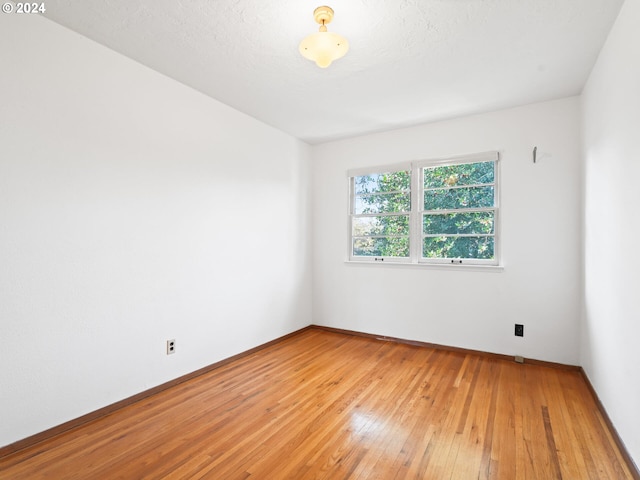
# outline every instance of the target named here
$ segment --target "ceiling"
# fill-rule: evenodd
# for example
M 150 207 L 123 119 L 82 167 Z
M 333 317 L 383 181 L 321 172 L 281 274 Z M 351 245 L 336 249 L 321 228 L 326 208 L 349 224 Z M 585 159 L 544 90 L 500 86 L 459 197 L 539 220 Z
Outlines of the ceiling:
M 624 0 L 328 0 L 336 15 L 328 29 L 347 37 L 351 50 L 327 69 L 321 69 L 298 53 L 298 42 L 318 29 L 312 14 L 322 0 L 132 0 L 46 0 L 46 17 L 253 117 L 312 144 L 368 133 L 579 94 Z

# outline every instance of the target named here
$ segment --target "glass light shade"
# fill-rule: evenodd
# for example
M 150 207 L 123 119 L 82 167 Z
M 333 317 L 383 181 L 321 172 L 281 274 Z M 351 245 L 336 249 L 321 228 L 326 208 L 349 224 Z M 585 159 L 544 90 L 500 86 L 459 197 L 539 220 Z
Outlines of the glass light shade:
M 333 61 L 342 57 L 348 52 L 349 46 L 348 41 L 340 35 L 332 32 L 320 32 L 309 35 L 300 42 L 299 49 L 301 55 L 310 60 L 314 61 L 316 65 L 322 68 L 328 67 Z

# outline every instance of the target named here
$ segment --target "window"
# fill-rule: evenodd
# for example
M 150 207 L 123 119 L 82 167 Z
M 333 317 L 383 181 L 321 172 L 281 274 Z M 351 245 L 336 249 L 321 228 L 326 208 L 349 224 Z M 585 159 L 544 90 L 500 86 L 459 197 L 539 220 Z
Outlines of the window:
M 402 165 L 349 172 L 350 188 L 350 260 L 388 262 L 498 265 L 498 152 L 478 154 L 444 159 L 420 161 Z
M 376 261 L 388 257 L 410 259 L 410 230 L 411 192 L 411 171 L 406 169 L 400 170 L 360 175 L 351 178 L 353 191 L 351 211 L 352 245 L 352 255 L 358 257 L 373 257 Z

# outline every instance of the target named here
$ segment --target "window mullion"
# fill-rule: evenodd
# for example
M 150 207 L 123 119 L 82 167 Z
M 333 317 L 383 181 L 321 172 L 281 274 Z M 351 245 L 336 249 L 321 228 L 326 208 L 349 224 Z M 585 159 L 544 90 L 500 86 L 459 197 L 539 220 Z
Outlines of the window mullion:
M 422 213 L 429 215 L 436 215 L 441 214 L 441 215 L 461 213 L 460 214 L 474 213 L 491 212 L 496 212 L 496 207 L 483 207 L 481 208 L 467 208 L 451 209 L 429 210 L 423 210 Z
M 452 190 L 467 189 L 472 188 L 491 187 L 495 187 L 495 181 L 490 183 L 466 184 L 462 185 L 458 185 L 449 187 L 450 186 L 444 187 L 434 187 L 424 188 L 424 191 L 437 191 L 441 190 L 443 191 Z
M 395 190 L 393 191 L 378 192 L 356 193 L 355 196 L 358 197 L 379 196 L 386 195 L 401 194 L 405 194 L 409 192 L 406 190 Z
M 442 233 L 438 234 L 422 234 L 422 238 L 429 238 L 450 237 L 495 237 L 495 233 L 491 233 L 487 234 L 483 233 Z
M 400 235 L 392 234 L 386 235 L 381 234 L 377 235 L 355 235 L 351 238 L 357 239 L 378 238 L 407 238 L 407 235 Z
M 414 161 L 411 165 L 411 195 L 410 238 L 410 253 L 412 262 L 417 263 L 421 255 L 422 235 L 421 220 L 422 212 L 422 187 L 423 183 L 422 176 L 422 169 L 418 167 Z
M 355 218 L 379 217 L 408 216 L 410 216 L 410 211 L 401 211 L 399 212 L 389 212 L 373 213 L 369 213 L 353 214 L 352 216 Z

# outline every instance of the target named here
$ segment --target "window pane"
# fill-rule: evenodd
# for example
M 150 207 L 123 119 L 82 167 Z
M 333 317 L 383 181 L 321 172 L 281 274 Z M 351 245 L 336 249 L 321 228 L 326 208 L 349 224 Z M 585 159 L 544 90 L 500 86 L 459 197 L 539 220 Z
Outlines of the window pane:
M 424 210 L 431 210 L 473 208 L 494 207 L 494 186 L 486 186 L 484 187 L 468 187 L 452 189 L 430 190 L 424 192 Z
M 409 235 L 409 215 L 402 215 L 400 216 L 363 217 L 353 218 L 352 227 L 353 225 L 353 236 L 393 235 Z
M 423 233 L 428 234 L 490 234 L 494 233 L 494 212 L 475 212 L 473 213 L 432 214 L 425 214 L 423 217 Z
M 355 194 L 388 192 L 410 190 L 410 171 L 400 171 L 398 172 L 382 173 L 363 176 L 358 176 L 354 177 L 355 189 Z
M 428 258 L 453 258 L 494 259 L 494 237 L 468 237 L 446 236 L 439 236 L 437 237 L 428 237 L 423 239 L 423 257 Z
M 462 164 L 424 168 L 424 188 L 438 188 L 480 184 L 493 183 L 495 178 L 494 167 L 494 161 L 466 164 Z
M 410 193 L 390 193 L 372 194 L 356 196 L 355 201 L 355 214 L 383 213 L 407 212 L 411 209 L 410 200 Z
M 355 238 L 353 241 L 353 256 L 377 256 L 400 257 L 409 257 L 409 237 L 400 237 L 390 238 L 386 237 L 378 238 L 373 238 Z

